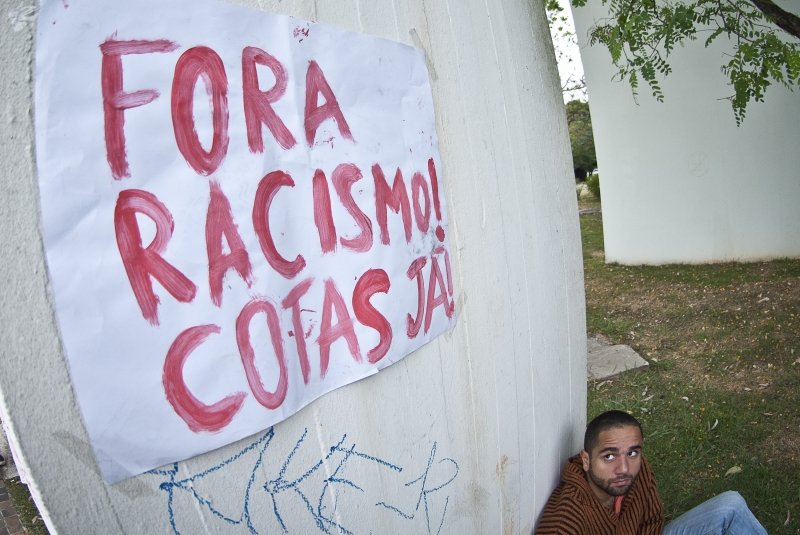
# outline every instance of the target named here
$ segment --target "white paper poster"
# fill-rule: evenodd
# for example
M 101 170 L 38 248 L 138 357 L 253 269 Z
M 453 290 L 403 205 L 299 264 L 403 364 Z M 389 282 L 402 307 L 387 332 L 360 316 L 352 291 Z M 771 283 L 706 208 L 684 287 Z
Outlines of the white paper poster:
M 456 324 L 447 220 L 431 90 L 422 52 L 409 46 L 294 18 L 265 13 L 211 0 L 44 0 L 38 22 L 35 99 L 36 148 L 47 257 L 61 333 L 78 402 L 104 477 L 112 482 L 225 445 L 275 424 L 329 391 L 379 372 Z

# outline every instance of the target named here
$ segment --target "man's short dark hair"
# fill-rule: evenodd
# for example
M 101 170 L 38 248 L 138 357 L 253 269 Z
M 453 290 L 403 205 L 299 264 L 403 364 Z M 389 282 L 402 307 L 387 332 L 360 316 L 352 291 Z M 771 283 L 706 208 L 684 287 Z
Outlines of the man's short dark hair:
M 588 425 L 585 433 L 584 442 L 584 450 L 591 454 L 592 450 L 597 444 L 600 433 L 612 428 L 619 428 L 629 426 L 637 426 L 642 433 L 641 426 L 637 419 L 625 412 L 617 410 L 612 410 L 603 413 L 594 418 Z

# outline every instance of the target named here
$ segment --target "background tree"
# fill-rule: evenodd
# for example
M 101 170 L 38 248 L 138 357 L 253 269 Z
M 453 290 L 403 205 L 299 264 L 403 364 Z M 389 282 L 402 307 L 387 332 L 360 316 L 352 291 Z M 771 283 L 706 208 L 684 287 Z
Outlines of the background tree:
M 574 63 L 576 56 L 579 66 L 581 61 L 577 55 L 578 46 L 571 20 L 558 0 L 543 0 L 545 7 L 552 40 L 561 78 L 561 85 L 565 100 L 577 98 L 586 100 L 585 80 L 582 69 L 580 66 L 577 73 L 574 69 L 570 74 L 569 68 L 561 69 L 563 65 Z
M 575 174 L 576 180 L 583 180 L 596 168 L 597 164 L 590 112 L 588 103 L 578 100 L 572 100 L 566 104 L 566 110 Z
M 597 166 L 591 120 L 583 76 L 565 75 L 560 68 L 562 91 L 566 99 L 571 98 L 565 105 L 571 143 L 575 176 L 577 180 L 584 180 Z M 574 51 L 571 55 L 569 48 L 574 46 L 577 50 L 577 43 L 572 25 L 559 0 L 543 0 L 547 16 L 557 62 L 561 65 L 565 62 L 572 62 Z
M 604 44 L 611 54 L 614 65 L 619 69 L 617 77 L 630 82 L 635 98 L 640 78 L 645 80 L 657 100 L 663 101 L 664 97 L 657 77 L 668 75 L 672 70 L 667 59 L 676 46 L 704 35 L 706 48 L 721 35 L 727 36 L 733 43 L 733 53 L 720 68 L 728 78 L 734 94 L 726 97 L 731 102 L 737 125 L 744 119 L 746 107 L 751 100 L 763 101 L 765 90 L 774 83 L 779 83 L 792 90 L 800 81 L 800 17 L 784 10 L 770 0 L 699 0 L 692 2 L 665 0 L 602 0 L 603 5 L 608 4 L 609 17 L 590 29 L 590 44 Z M 572 0 L 575 7 L 585 6 L 588 0 Z

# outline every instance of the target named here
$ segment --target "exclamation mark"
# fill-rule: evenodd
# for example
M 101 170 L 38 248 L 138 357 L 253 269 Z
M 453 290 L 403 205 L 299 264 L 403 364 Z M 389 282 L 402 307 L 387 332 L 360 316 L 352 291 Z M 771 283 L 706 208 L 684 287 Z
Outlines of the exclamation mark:
M 434 255 L 439 254 L 443 254 L 446 268 L 447 292 L 450 298 L 449 302 L 447 315 L 450 317 L 454 311 L 455 302 L 453 298 L 454 292 L 452 273 L 449 255 L 448 251 L 441 245 L 435 248 L 433 252 Z
M 440 204 L 439 195 L 438 180 L 433 159 L 431 157 L 428 162 L 428 169 L 432 187 L 433 199 L 435 214 L 438 222 L 440 223 L 442 218 Z M 438 223 L 435 233 L 440 242 L 444 242 L 445 235 L 443 227 Z
M 448 291 L 450 297 L 449 312 L 448 317 L 452 316 L 455 310 L 454 292 L 452 274 L 449 255 L 446 249 L 444 255 L 445 256 L 446 272 L 447 279 Z

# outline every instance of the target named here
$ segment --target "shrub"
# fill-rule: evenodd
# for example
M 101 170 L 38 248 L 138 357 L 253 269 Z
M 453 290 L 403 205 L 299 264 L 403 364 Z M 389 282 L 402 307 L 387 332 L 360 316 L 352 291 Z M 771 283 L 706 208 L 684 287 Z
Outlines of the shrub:
M 586 179 L 586 185 L 590 192 L 599 200 L 601 199 L 600 185 L 599 176 L 597 173 L 590 176 Z
M 576 99 L 566 104 L 566 110 L 570 140 L 576 179 L 583 180 L 597 165 L 597 161 L 590 112 L 588 103 Z

